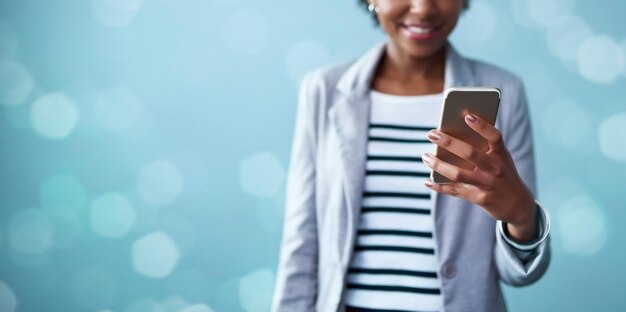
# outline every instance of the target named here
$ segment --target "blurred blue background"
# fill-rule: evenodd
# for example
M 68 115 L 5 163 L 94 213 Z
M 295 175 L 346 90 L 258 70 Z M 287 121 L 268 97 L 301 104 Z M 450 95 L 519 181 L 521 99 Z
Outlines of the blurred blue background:
M 285 185 L 299 81 L 305 72 L 320 65 L 355 58 L 385 37 L 356 1 L 144 0 L 104 0 L 70 1 L 0 0 L 0 312 L 11 311 L 268 311 L 270 305 L 279 248 Z M 504 288 L 510 311 L 626 311 L 622 285 L 626 276 L 626 229 L 620 225 L 626 218 L 626 99 L 624 95 L 626 84 L 626 1 L 529 0 L 525 1 L 475 0 L 462 18 L 451 40 L 463 54 L 495 63 L 519 74 L 527 85 L 538 164 L 539 200 L 553 213 L 553 261 L 542 281 L 523 289 Z

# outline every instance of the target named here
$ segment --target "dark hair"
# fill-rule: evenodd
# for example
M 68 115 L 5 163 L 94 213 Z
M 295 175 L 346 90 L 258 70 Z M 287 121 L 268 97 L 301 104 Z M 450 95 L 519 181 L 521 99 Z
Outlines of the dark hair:
M 359 5 L 363 7 L 372 17 L 374 21 L 375 26 L 380 26 L 379 23 L 379 22 L 375 14 L 371 14 L 368 9 L 369 4 L 368 1 L 369 0 L 357 0 Z M 463 10 L 467 10 L 469 8 L 469 4 L 470 0 L 464 0 L 463 9 Z

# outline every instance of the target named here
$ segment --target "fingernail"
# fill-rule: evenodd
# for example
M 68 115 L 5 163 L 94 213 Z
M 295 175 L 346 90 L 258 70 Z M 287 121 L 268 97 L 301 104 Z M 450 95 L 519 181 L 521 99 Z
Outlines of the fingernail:
M 467 114 L 466 116 L 466 120 L 470 122 L 471 123 L 475 123 L 477 122 L 477 118 L 472 114 Z
M 432 158 L 432 156 L 428 153 L 426 153 L 422 155 L 422 160 L 427 164 L 429 164 Z
M 433 183 L 429 180 L 426 180 L 424 183 L 426 187 L 431 188 L 433 187 Z
M 436 130 L 432 130 L 430 131 L 429 131 L 428 135 L 427 135 L 429 139 L 431 139 L 433 141 L 437 141 L 441 139 L 441 137 L 438 132 L 434 131 Z

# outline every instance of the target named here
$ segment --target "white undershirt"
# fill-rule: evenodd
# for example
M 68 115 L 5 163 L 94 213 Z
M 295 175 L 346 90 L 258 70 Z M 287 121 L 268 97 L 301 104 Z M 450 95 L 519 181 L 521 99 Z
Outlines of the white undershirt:
M 359 220 L 357 240 L 347 276 L 346 311 L 374 311 L 378 310 L 413 311 L 440 311 L 443 305 L 433 218 L 433 192 L 423 185 L 431 170 L 421 162 L 421 155 L 426 152 L 434 152 L 435 146 L 426 139 L 428 131 L 436 127 L 441 113 L 442 93 L 419 96 L 402 96 L 387 94 L 372 90 L 370 94 L 371 104 L 369 135 L 367 149 L 366 175 L 361 214 Z

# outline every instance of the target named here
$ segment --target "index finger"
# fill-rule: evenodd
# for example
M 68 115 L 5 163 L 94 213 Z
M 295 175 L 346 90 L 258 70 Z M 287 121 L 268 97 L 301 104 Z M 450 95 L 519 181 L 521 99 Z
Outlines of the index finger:
M 469 113 L 470 114 L 465 115 L 465 121 L 468 126 L 475 131 L 480 135 L 487 140 L 488 143 L 491 150 L 502 150 L 504 146 L 502 136 L 499 130 L 489 123 L 483 119 L 473 114 Z

